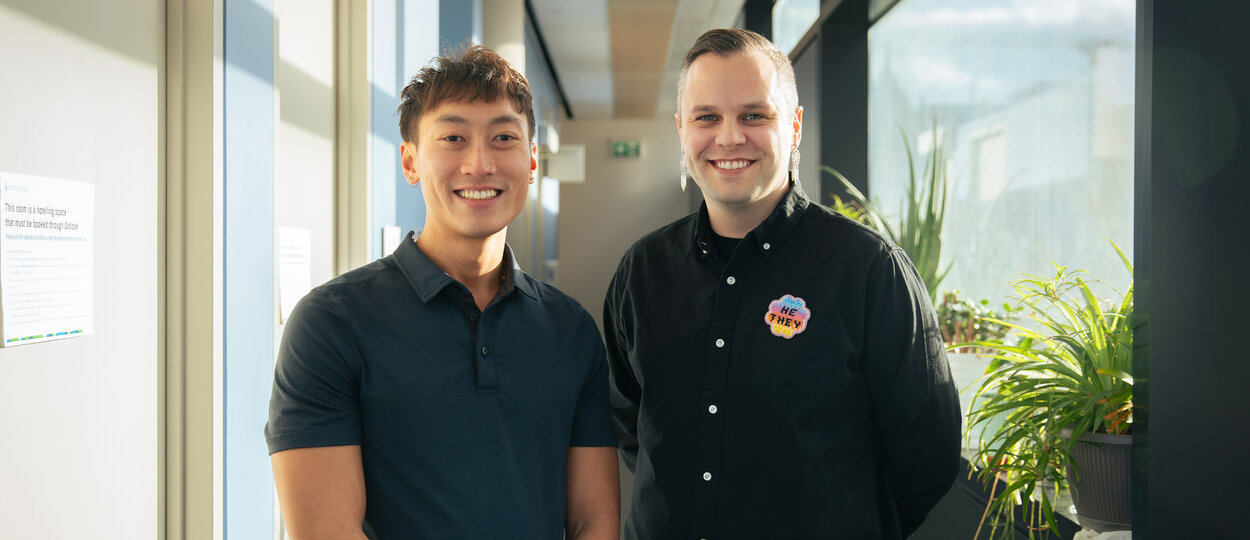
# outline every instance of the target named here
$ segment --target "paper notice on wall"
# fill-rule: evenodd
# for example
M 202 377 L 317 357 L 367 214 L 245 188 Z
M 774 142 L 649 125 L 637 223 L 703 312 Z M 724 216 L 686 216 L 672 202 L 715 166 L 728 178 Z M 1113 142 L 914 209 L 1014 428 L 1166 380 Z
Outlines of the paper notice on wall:
M 393 225 L 388 225 L 383 227 L 382 236 L 382 253 L 384 256 L 393 253 L 400 243 L 402 238 L 402 231 L 400 227 Z
M 40 177 L 0 171 L 0 329 L 0 344 L 6 347 L 90 334 L 93 330 L 93 250 L 94 184 Z
M 311 290 L 311 230 L 302 228 L 283 227 L 279 228 L 279 286 L 281 323 L 285 324 L 296 303 Z

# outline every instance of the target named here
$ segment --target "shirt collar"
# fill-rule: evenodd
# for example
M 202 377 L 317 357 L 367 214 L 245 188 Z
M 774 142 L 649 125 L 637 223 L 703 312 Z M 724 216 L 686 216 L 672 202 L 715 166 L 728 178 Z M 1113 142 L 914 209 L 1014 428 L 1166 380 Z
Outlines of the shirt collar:
M 775 246 L 780 244 L 803 216 L 810 205 L 810 201 L 803 190 L 801 185 L 792 178 L 789 182 L 789 190 L 770 215 L 742 239 L 750 242 L 762 253 L 768 254 Z M 706 202 L 701 204 L 695 229 L 694 244 L 695 249 L 699 250 L 703 258 L 717 253 Z
M 457 282 L 430 260 L 417 246 L 415 240 L 417 233 L 411 230 L 393 253 L 393 257 L 398 267 L 423 302 L 427 302 L 449 285 Z M 522 271 L 514 256 L 510 246 L 505 244 L 502 265 L 504 269 L 504 281 L 495 298 L 502 298 L 511 294 L 514 289 L 519 290 L 531 298 L 538 298 L 535 286 Z

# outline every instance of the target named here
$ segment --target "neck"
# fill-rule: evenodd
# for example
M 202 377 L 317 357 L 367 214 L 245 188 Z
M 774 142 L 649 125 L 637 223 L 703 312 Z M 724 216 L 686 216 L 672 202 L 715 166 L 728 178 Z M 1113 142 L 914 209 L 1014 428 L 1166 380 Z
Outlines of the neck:
M 760 225 L 775 209 L 788 192 L 790 188 L 787 183 L 784 187 L 775 190 L 763 199 L 739 205 L 727 205 L 716 201 L 706 200 L 711 227 L 715 233 L 723 237 L 740 239 Z
M 423 231 L 416 241 L 423 254 L 442 270 L 455 280 L 463 284 L 470 290 L 479 309 L 484 310 L 497 293 L 501 285 L 502 265 L 506 235 L 506 228 L 485 238 L 467 238 L 441 234 L 440 230 Z

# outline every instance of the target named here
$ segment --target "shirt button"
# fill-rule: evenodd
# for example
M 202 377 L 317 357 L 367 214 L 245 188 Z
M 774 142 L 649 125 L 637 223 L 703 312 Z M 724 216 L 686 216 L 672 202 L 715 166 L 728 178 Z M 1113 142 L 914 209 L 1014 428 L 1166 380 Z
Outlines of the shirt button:
M 481 354 L 484 356 L 488 355 L 488 347 L 484 346 L 481 349 Z
M 712 474 L 709 472 L 704 472 L 702 478 L 706 481 L 710 481 L 712 478 Z
M 730 276 L 726 279 L 726 283 L 729 285 L 733 285 L 737 282 L 736 281 L 735 277 L 731 276 Z
M 771 244 L 766 242 L 761 247 L 765 250 L 770 250 L 771 248 Z
M 719 411 L 717 406 L 713 404 L 714 405 L 709 405 L 708 410 L 709 414 L 715 414 Z
M 480 317 L 480 315 L 478 314 L 471 314 L 470 316 L 470 320 L 473 321 L 478 321 Z
M 715 342 L 715 346 L 718 348 L 723 348 L 726 342 L 722 339 L 717 339 Z

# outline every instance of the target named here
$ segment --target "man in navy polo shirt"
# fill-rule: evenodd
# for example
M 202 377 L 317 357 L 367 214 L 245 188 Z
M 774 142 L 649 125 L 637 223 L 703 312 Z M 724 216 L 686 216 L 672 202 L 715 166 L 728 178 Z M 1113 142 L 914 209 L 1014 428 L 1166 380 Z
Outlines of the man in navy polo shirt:
M 619 497 L 614 435 L 608 411 L 607 372 L 603 346 L 593 320 L 573 299 L 521 272 L 505 242 L 506 226 L 521 212 L 537 166 L 532 99 L 526 80 L 495 53 L 477 45 L 422 69 L 403 91 L 400 115 L 402 167 L 411 184 L 421 187 L 428 211 L 421 235 L 410 234 L 391 255 L 340 276 L 314 289 L 294 309 L 284 333 L 278 357 L 266 433 L 280 502 L 291 538 L 617 538 Z

